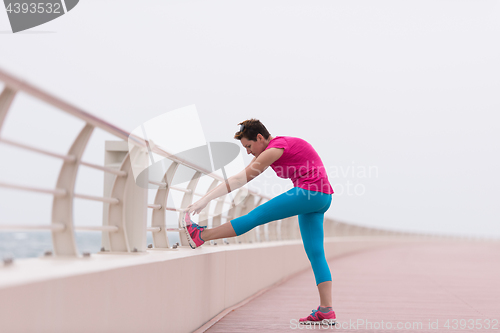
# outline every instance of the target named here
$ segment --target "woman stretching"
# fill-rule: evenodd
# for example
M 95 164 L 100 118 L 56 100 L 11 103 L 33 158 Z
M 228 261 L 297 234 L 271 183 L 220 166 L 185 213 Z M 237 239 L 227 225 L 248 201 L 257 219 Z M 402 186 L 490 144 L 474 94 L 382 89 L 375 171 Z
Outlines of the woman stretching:
M 198 201 L 188 206 L 181 222 L 191 247 L 195 248 L 210 240 L 226 238 L 242 235 L 259 225 L 293 216 L 298 215 L 300 231 L 307 256 L 311 263 L 320 297 L 320 306 L 308 316 L 299 320 L 300 323 L 319 323 L 323 321 L 333 324 L 336 317 L 332 307 L 332 278 L 325 256 L 323 243 L 324 239 L 323 223 L 324 215 L 331 203 L 333 190 L 328 180 L 322 161 L 317 153 L 310 144 L 299 138 L 283 136 L 272 137 L 265 127 L 259 120 L 251 119 L 240 123 L 241 127 L 235 136 L 246 149 L 247 153 L 255 156 L 249 165 L 241 172 L 229 178 L 225 184 L 221 184 L 207 194 Z M 209 229 L 202 227 L 190 220 L 190 213 L 196 214 L 203 210 L 210 201 L 241 187 L 266 170 L 270 165 L 280 178 L 290 178 L 294 184 L 293 188 L 257 207 L 247 214 L 234 219 L 215 228 Z

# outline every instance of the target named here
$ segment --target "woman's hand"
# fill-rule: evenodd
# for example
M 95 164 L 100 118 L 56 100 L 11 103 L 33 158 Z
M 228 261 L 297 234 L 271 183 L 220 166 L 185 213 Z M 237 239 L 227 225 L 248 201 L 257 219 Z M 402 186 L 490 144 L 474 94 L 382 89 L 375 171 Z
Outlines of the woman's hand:
M 194 212 L 194 214 L 199 214 L 207 205 L 209 201 L 203 198 L 201 198 L 201 199 L 194 203 L 188 206 L 187 209 L 188 214 L 191 214 L 191 212 Z

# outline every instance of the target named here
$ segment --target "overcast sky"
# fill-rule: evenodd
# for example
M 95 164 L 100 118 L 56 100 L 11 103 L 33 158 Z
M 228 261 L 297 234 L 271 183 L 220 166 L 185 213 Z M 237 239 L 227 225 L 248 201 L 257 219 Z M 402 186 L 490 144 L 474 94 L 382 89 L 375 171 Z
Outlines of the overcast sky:
M 0 68 L 20 76 L 67 101 L 128 131 L 132 131 L 143 123 L 166 112 L 195 104 L 207 141 L 231 141 L 238 123 L 252 117 L 260 119 L 273 135 L 296 136 L 309 141 L 321 156 L 336 192 L 327 216 L 356 224 L 409 231 L 500 237 L 500 93 L 500 1 L 478 1 L 222 1 L 82 0 L 71 12 L 53 21 L 22 33 L 12 34 L 6 12 L 0 9 Z M 64 152 L 83 124 L 21 95 L 3 127 L 2 136 Z M 34 157 L 0 146 L 0 179 L 54 187 L 58 164 L 53 162 L 34 162 Z M 27 207 L 42 207 L 36 223 L 50 222 L 50 198 L 0 190 L 0 223 L 35 222 Z M 291 187 L 290 180 L 279 180 L 270 168 L 252 186 L 274 196 Z M 82 192 L 98 194 L 102 191 L 102 175 L 93 171 L 81 171 L 77 186 Z M 79 224 L 100 224 L 98 204 L 85 202 L 77 211 Z M 103 140 L 112 138 L 98 131 L 84 157 L 89 161 L 103 163 Z

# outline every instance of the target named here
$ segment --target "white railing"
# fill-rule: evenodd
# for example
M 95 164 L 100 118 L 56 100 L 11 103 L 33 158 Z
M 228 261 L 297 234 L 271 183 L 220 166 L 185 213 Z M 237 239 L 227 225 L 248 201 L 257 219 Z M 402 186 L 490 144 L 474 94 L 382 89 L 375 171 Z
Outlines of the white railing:
M 206 192 L 210 191 L 225 180 L 216 174 L 171 154 L 157 145 L 151 145 L 144 139 L 119 128 L 1 70 L 0 79 L 5 85 L 0 97 L 0 143 L 6 145 L 63 160 L 55 188 L 40 188 L 8 183 L 0 176 L 0 187 L 8 189 L 53 195 L 52 216 L 50 225 L 0 225 L 0 230 L 50 230 L 53 242 L 53 254 L 59 256 L 78 256 L 79 252 L 75 242 L 75 230 L 100 231 L 107 240 L 101 252 L 141 252 L 145 250 L 145 232 L 152 232 L 153 247 L 157 249 L 176 249 L 169 242 L 166 232 L 178 232 L 182 246 L 189 246 L 180 228 L 168 228 L 165 219 L 165 211 L 179 212 L 192 203 L 194 195 L 200 197 L 205 194 L 196 189 L 200 175 L 210 176 L 213 180 Z M 85 126 L 76 136 L 67 154 L 62 154 L 21 143 L 2 136 L 2 128 L 12 103 L 20 91 L 85 122 Z M 135 184 L 130 163 L 130 155 L 128 151 L 118 168 L 93 164 L 81 160 L 95 127 L 113 135 L 124 143 L 130 142 L 147 153 L 147 147 L 153 152 L 172 161 L 161 182 L 151 180 L 149 183 L 158 187 L 153 202 L 137 206 L 137 197 L 146 193 Z M 223 197 L 213 201 L 215 208 L 211 214 L 208 206 L 199 214 L 200 225 L 207 225 L 208 218 L 212 218 L 212 228 L 230 219 L 243 215 L 270 198 L 251 191 L 239 189 L 231 201 Z M 282 221 L 275 221 L 255 229 L 245 235 L 209 244 L 235 243 L 295 239 L 300 238 L 296 216 Z M 109 196 L 93 196 L 75 192 L 75 181 L 80 164 L 103 172 L 113 177 Z M 108 217 L 103 226 L 74 226 L 73 207 L 75 198 L 103 202 Z M 378 233 L 372 229 L 355 227 L 325 218 L 325 235 L 373 235 Z M 196 171 L 186 188 L 169 185 L 174 177 L 179 164 Z M 181 208 L 169 207 L 166 204 L 171 189 L 183 193 Z M 151 226 L 141 225 L 141 229 L 137 231 L 137 219 L 142 219 L 147 208 L 152 210 Z M 228 213 L 223 215 L 224 204 L 232 205 Z

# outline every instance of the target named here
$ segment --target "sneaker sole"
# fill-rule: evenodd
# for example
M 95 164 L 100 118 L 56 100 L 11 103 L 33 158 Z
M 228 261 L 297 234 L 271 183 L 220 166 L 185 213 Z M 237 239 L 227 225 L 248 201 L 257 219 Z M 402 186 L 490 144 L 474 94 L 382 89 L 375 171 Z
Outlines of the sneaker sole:
M 184 230 L 189 244 L 192 249 L 195 249 L 196 247 L 196 245 L 192 239 L 187 229 L 187 224 L 185 220 L 186 213 L 184 211 L 181 221 L 181 226 Z
M 299 322 L 300 324 L 309 325 L 322 325 L 326 324 L 331 325 L 336 325 L 336 319 L 325 319 L 321 321 L 307 321 Z

